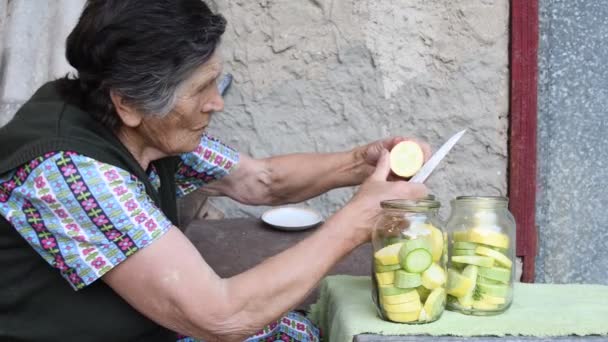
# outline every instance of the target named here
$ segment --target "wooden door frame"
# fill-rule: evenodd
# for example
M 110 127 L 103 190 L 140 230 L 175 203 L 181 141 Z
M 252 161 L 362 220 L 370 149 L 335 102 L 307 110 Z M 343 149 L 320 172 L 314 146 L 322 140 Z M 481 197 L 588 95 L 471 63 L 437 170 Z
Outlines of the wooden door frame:
M 510 104 L 508 188 L 510 201 L 509 207 L 516 220 L 517 228 L 517 243 L 516 254 L 523 259 L 523 267 L 522 282 L 533 282 L 535 274 L 535 260 L 537 252 L 537 228 L 535 224 L 536 192 L 536 177 L 537 151 L 536 147 L 537 127 L 537 90 L 538 68 L 537 59 L 539 36 L 538 0 L 511 0 L 510 7 Z

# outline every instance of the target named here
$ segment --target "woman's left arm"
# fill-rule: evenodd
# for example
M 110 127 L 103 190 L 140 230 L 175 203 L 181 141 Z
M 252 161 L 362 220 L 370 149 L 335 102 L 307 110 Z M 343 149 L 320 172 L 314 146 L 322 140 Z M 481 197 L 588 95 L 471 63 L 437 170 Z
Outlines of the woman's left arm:
M 210 195 L 227 196 L 242 203 L 256 205 L 276 205 L 300 202 L 316 196 L 334 188 L 358 185 L 372 173 L 383 149 L 389 150 L 399 142 L 412 139 L 401 137 L 397 137 L 378 141 L 344 152 L 332 153 L 306 153 L 290 154 L 260 159 L 254 159 L 248 156 L 241 154 L 239 163 L 229 175 L 202 188 L 204 192 Z M 417 141 L 421 146 L 425 155 L 425 160 L 430 154 L 430 149 L 427 144 Z

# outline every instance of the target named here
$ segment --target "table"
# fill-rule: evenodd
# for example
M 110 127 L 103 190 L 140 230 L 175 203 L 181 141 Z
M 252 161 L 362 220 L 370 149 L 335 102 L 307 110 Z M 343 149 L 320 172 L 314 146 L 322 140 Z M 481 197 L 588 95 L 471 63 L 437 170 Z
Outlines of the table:
M 321 328 L 326 336 L 331 342 L 411 341 L 452 341 L 456 340 L 491 341 L 550 341 L 554 340 L 567 341 L 608 341 L 608 286 L 592 285 L 515 284 L 515 301 L 509 310 L 501 315 L 484 317 L 468 316 L 453 312 L 446 311 L 438 321 L 421 325 L 411 325 L 386 322 L 378 318 L 376 310 L 371 301 L 371 277 L 331 276 L 323 280 L 320 299 L 312 308 L 310 316 Z
M 209 220 L 194 220 L 185 229 L 186 236 L 190 239 L 209 265 L 222 277 L 230 277 L 253 267 L 269 257 L 277 254 L 295 244 L 314 232 L 317 228 L 301 231 L 282 231 L 272 228 L 257 218 L 239 218 L 237 219 Z M 359 247 L 335 266 L 328 274 L 369 275 L 371 271 L 372 249 L 369 243 Z M 298 309 L 306 310 L 310 304 L 314 303 L 318 296 L 318 290 L 314 290 L 298 307 Z
M 315 229 L 296 232 L 285 232 L 271 228 L 256 218 L 244 218 L 240 219 L 210 220 L 196 220 L 186 227 L 185 233 L 209 264 L 220 276 L 229 277 L 244 271 L 254 266 L 270 256 L 277 254 L 313 233 Z M 371 244 L 366 244 L 357 249 L 333 268 L 329 274 L 345 274 L 367 276 L 371 273 Z M 431 341 L 461 341 L 463 337 L 417 335 L 401 336 L 384 336 L 372 334 L 358 334 L 352 337 L 355 342 Z M 515 336 L 505 337 L 466 337 L 472 341 L 560 341 L 608 341 L 608 336 L 592 336 L 580 337 L 574 336 L 543 338 Z M 318 299 L 319 291 L 315 290 L 298 308 L 307 309 L 309 305 Z M 608 315 L 606 318 L 608 326 Z

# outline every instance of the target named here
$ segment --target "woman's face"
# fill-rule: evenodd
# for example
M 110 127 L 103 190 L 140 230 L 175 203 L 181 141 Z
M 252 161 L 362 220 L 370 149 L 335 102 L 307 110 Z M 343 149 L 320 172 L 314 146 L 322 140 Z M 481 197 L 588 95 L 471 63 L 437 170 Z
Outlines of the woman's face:
M 212 113 L 223 110 L 224 102 L 217 88 L 217 80 L 220 76 L 222 71 L 222 64 L 220 58 L 216 53 L 209 61 L 197 69 L 193 75 L 189 78 L 178 88 L 176 104 L 172 111 L 162 118 L 154 117 L 146 117 L 143 122 L 148 140 L 158 149 L 167 155 L 175 155 L 192 151 L 196 148 L 205 130 L 210 122 Z

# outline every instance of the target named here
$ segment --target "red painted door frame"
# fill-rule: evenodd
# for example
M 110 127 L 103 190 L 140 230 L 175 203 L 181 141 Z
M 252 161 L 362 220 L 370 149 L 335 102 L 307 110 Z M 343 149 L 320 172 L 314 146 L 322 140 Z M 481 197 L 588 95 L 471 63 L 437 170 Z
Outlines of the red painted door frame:
M 538 73 L 537 58 L 539 37 L 538 32 L 538 0 L 511 0 L 510 37 L 510 123 L 509 146 L 509 186 L 510 209 L 515 218 L 517 226 L 517 255 L 523 259 L 522 282 L 534 282 L 535 260 L 537 252 L 537 229 L 535 224 L 536 176 L 537 151 L 536 146 L 537 112 L 537 83 Z

